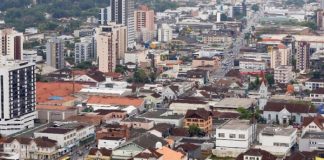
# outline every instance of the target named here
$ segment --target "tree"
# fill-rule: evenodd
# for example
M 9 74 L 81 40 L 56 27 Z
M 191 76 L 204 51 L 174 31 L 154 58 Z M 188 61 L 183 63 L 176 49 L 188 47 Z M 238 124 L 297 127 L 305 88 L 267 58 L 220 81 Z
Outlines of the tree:
M 126 68 L 124 66 L 120 65 L 116 65 L 115 70 L 116 73 L 119 73 L 124 74 L 126 72 Z
M 260 11 L 259 10 L 259 6 L 257 4 L 253 4 L 251 8 L 254 12 Z
M 197 126 L 199 125 L 196 125 L 192 124 L 191 126 L 190 124 L 188 131 L 191 137 L 192 136 L 197 136 L 201 134 L 202 132 L 202 130 Z
M 133 76 L 133 82 L 140 83 L 145 83 L 149 81 L 148 78 L 148 77 L 146 73 L 143 69 L 136 69 L 136 70 Z
M 269 85 L 271 86 L 275 83 L 274 76 L 271 74 L 266 74 L 266 76 L 265 77 Z
M 257 76 L 254 82 L 256 86 L 259 86 L 260 85 L 260 81 L 259 76 Z
M 246 109 L 242 107 L 238 107 L 240 108 L 237 108 L 237 111 L 240 115 L 240 119 L 245 119 L 249 120 L 254 117 L 254 118 L 259 120 L 261 118 L 260 114 L 260 110 L 256 109 L 250 110 L 251 109 Z
M 91 62 L 87 61 L 83 62 L 82 62 L 78 64 L 73 68 L 77 69 L 88 69 L 92 67 L 93 66 Z

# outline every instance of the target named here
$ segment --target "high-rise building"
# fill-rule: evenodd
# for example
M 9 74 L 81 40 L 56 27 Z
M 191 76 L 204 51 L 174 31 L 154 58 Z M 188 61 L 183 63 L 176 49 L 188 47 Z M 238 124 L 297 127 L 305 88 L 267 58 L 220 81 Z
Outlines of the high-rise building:
M 135 11 L 135 27 L 137 35 L 138 38 L 139 36 L 139 39 L 145 42 L 145 41 L 152 40 L 154 37 L 154 29 L 155 31 L 154 24 L 154 11 L 150 9 L 146 6 L 144 5 L 140 5 L 142 6 L 139 6 L 138 10 Z M 149 36 L 150 35 L 152 36 Z
M 34 121 L 37 117 L 37 113 L 35 111 L 35 85 L 36 81 L 35 70 L 35 64 L 26 62 L 18 61 L 14 61 L 7 59 L 2 59 L 0 62 L 0 126 L 0 134 L 5 135 L 13 134 L 28 128 L 34 127 Z
M 296 63 L 296 69 L 303 73 L 307 73 L 309 71 L 310 67 L 310 43 L 304 41 L 301 41 L 297 42 Z
M 317 17 L 316 21 L 317 25 L 317 29 L 322 30 L 324 30 L 324 18 L 323 20 L 324 16 L 324 12 L 323 9 L 319 9 L 316 13 L 316 19 Z
M 78 64 L 82 62 L 89 61 L 87 62 L 92 61 L 96 59 L 96 42 L 94 37 L 83 37 L 82 39 L 81 37 L 81 42 L 75 43 L 75 63 Z
M 62 69 L 65 67 L 64 60 L 64 44 L 63 40 L 55 37 L 52 37 L 54 38 L 49 39 L 46 45 L 46 61 L 47 65 L 51 66 L 57 69 Z
M 132 48 L 136 46 L 135 37 L 136 37 L 134 19 L 134 8 L 135 4 L 134 0 L 110 0 L 111 14 L 111 20 L 112 22 L 116 22 L 118 24 L 122 24 L 125 26 L 127 26 L 127 46 L 128 48 Z
M 11 29 L 4 29 L 0 30 L 0 51 L 1 51 L 0 55 L 0 59 L 5 56 L 8 58 L 6 59 L 18 60 L 22 60 L 23 58 L 23 52 L 22 54 L 23 48 L 23 34 L 14 30 L 10 28 Z
M 158 30 L 158 41 L 163 42 L 168 42 L 172 40 L 172 28 L 167 24 L 162 24 L 160 28 Z
M 279 83 L 286 84 L 290 83 L 291 80 L 293 80 L 293 70 L 292 72 L 293 67 L 291 66 L 280 66 L 276 68 L 274 68 L 274 79 L 276 83 Z
M 116 64 L 120 64 L 124 59 L 124 55 L 127 49 L 127 27 L 120 24 L 111 23 L 110 25 L 98 27 L 96 31 L 97 51 L 97 55 L 99 67 L 99 71 L 104 72 L 114 72 Z
M 100 25 L 106 25 L 111 22 L 111 17 L 112 19 L 111 12 L 111 7 L 109 6 L 105 8 L 101 8 L 100 11 L 98 21 Z
M 280 66 L 281 65 L 291 65 L 292 59 L 292 54 L 291 49 L 286 46 L 282 44 L 278 44 L 277 46 L 273 47 L 269 50 L 270 60 L 270 67 L 272 68 L 276 68 Z

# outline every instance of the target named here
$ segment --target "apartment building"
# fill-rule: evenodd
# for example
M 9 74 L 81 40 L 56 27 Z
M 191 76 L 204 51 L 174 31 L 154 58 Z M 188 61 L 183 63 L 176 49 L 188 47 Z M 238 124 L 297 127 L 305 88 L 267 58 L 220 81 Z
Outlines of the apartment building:
M 35 110 L 36 99 L 35 92 L 36 79 L 35 72 L 35 64 L 27 62 L 23 62 L 7 60 L 2 60 L 4 61 L 0 61 L 0 108 L 0 129 L 2 135 L 10 135 L 28 128 L 34 127 L 34 120 L 37 116 L 37 112 Z
M 0 59 L 4 56 L 5 56 L 9 59 L 16 60 L 22 60 L 23 58 L 23 33 L 18 32 L 14 30 L 11 28 L 6 28 L 8 29 L 4 29 L 0 30 Z
M 49 39 L 46 45 L 46 63 L 47 65 L 57 69 L 62 69 L 65 67 L 64 56 L 64 44 L 63 40 L 56 37 L 52 37 L 54 38 Z
M 291 49 L 282 44 L 278 44 L 278 45 L 274 47 L 270 47 L 269 51 L 270 59 L 270 67 L 272 68 L 276 68 L 282 65 L 291 65 L 292 61 L 292 53 Z
M 167 24 L 162 24 L 160 28 L 158 30 L 158 41 L 161 42 L 170 42 L 172 39 L 173 34 L 172 32 L 172 28 Z
M 135 12 L 135 29 L 137 33 L 137 37 L 144 42 L 151 40 L 154 38 L 155 25 L 154 22 L 154 10 L 148 8 L 148 6 L 144 5 L 142 5 L 138 7 L 138 8 Z
M 81 37 L 81 42 L 75 43 L 75 50 L 74 48 L 75 54 L 75 63 L 78 64 L 84 62 L 89 62 L 96 59 L 96 51 L 97 47 L 96 46 L 96 42 L 94 37 L 83 37 L 82 39 Z
M 184 121 L 184 126 L 185 128 L 189 128 L 191 125 L 195 125 L 201 129 L 203 131 L 208 134 L 212 132 L 212 114 L 211 112 L 206 110 L 202 108 L 199 108 L 195 110 L 188 110 L 186 113 Z
M 292 71 L 293 67 L 292 66 L 283 65 L 276 67 L 274 70 L 274 79 L 276 83 L 280 83 L 287 84 L 292 80 L 293 80 L 294 74 Z
M 299 42 L 297 42 L 296 63 L 296 69 L 298 69 L 301 73 L 305 73 L 309 72 L 310 66 L 310 44 L 309 42 L 301 41 Z

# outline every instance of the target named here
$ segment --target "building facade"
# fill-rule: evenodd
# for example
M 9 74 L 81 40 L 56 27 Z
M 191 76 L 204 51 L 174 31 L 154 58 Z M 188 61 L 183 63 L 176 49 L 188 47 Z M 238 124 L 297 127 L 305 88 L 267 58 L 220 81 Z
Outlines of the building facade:
M 55 37 L 50 39 L 49 39 L 46 45 L 46 61 L 47 65 L 53 67 L 57 69 L 62 69 L 65 67 L 64 58 L 64 44 L 63 40 Z
M 292 71 L 293 67 L 291 66 L 285 66 L 281 65 L 283 66 L 279 66 L 274 69 L 274 79 L 276 83 L 280 83 L 287 84 L 292 80 L 293 80 L 293 73 Z
M 303 73 L 307 73 L 309 71 L 310 67 L 310 43 L 308 42 L 299 41 L 301 42 L 297 42 L 296 63 L 296 69 Z
M 172 28 L 167 24 L 162 24 L 160 28 L 158 30 L 158 41 L 161 42 L 170 42 L 172 39 Z
M 279 44 L 279 45 L 271 49 L 269 53 L 270 55 L 270 61 L 271 65 L 269 66 L 272 68 L 276 68 L 280 66 L 281 65 L 291 65 L 292 59 L 292 54 L 291 49 L 282 44 Z
M 149 9 L 147 6 L 143 5 L 139 6 L 138 10 L 135 11 L 135 28 L 137 35 L 138 38 L 144 42 L 152 40 L 154 37 L 155 26 L 154 25 L 154 10 Z
M 0 63 L 0 113 L 0 129 L 2 135 L 9 135 L 23 130 L 29 128 L 34 127 L 34 121 L 37 117 L 37 113 L 35 111 L 36 97 L 35 93 L 36 87 L 35 64 L 26 62 L 9 61 L 8 60 Z
M 81 42 L 75 43 L 75 63 L 78 64 L 83 62 L 95 60 L 96 56 L 96 45 L 95 38 L 93 37 L 83 37 L 85 38 L 81 38 Z
M 212 114 L 211 112 L 201 108 L 200 108 L 196 110 L 188 110 L 185 116 L 184 122 L 184 126 L 185 128 L 189 128 L 190 126 L 195 125 L 208 134 L 212 132 Z
M 124 59 L 124 55 L 127 49 L 127 27 L 118 24 L 112 23 L 107 26 L 102 26 L 99 28 L 97 28 L 96 40 L 97 44 L 97 55 L 99 67 L 99 71 L 104 72 L 114 72 L 115 70 L 115 66 L 123 62 L 120 62 Z
M 0 30 L 0 60 L 2 56 L 7 56 L 8 59 L 17 60 L 22 60 L 23 58 L 23 33 L 18 32 L 10 28 L 11 29 L 4 29 Z

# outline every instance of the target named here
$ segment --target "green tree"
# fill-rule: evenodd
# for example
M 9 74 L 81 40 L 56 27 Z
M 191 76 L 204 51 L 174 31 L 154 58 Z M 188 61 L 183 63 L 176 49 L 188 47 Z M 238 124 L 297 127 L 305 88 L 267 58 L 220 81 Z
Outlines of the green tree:
M 88 69 L 92 67 L 93 67 L 92 63 L 88 61 L 87 61 L 80 63 L 75 66 L 74 68 L 77 69 Z
M 260 80 L 259 76 L 256 76 L 256 78 L 254 82 L 255 85 L 258 86 L 260 85 Z
M 240 115 L 240 119 L 245 119 L 249 120 L 254 117 L 259 120 L 261 118 L 260 113 L 261 112 L 257 109 L 252 110 L 243 108 L 244 107 L 241 107 L 237 108 L 237 111 Z
M 199 125 L 193 125 L 195 124 L 191 125 L 190 124 L 188 131 L 191 137 L 192 136 L 197 136 L 201 134 L 202 132 L 202 130 L 197 126 Z
M 259 10 L 259 5 L 255 4 L 253 4 L 251 8 L 254 12 L 260 11 Z
M 133 78 L 133 82 L 140 83 L 145 83 L 149 81 L 148 78 L 147 74 L 146 73 L 143 69 L 136 69 L 136 71 L 134 73 Z
M 116 73 L 119 73 L 124 74 L 126 71 L 126 67 L 125 67 L 121 65 L 116 65 L 115 70 Z
M 271 74 L 266 74 L 266 76 L 265 77 L 269 85 L 271 86 L 275 83 L 274 76 Z

